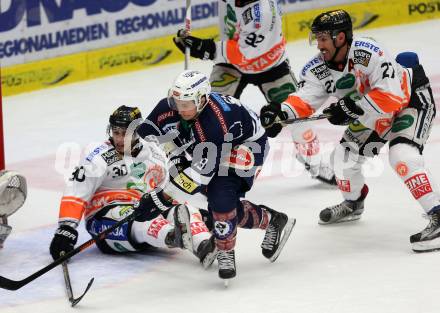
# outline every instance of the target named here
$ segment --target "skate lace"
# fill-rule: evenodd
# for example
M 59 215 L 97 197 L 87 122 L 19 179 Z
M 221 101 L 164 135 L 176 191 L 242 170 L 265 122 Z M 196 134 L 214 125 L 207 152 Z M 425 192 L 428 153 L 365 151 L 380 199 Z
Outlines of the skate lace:
M 272 226 L 274 225 L 269 225 L 262 243 L 261 247 L 264 249 L 272 249 L 272 248 L 276 241 L 278 233 L 276 227 Z
M 234 257 L 233 252 L 225 251 L 219 251 L 217 257 L 218 262 L 219 264 L 219 268 L 224 269 L 233 269 L 235 268 L 234 263 Z
M 345 202 L 340 204 L 339 204 L 331 208 L 332 214 L 332 216 L 337 217 L 345 216 L 347 213 L 351 213 L 353 211 Z

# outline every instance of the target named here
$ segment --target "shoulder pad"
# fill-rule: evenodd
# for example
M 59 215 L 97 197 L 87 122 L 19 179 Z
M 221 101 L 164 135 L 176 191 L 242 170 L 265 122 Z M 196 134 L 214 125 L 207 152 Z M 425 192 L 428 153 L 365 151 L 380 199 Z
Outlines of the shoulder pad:
M 368 51 L 377 53 L 382 56 L 383 52 L 379 45 L 374 39 L 366 37 L 361 37 L 363 38 L 355 38 L 352 44 L 352 48 L 355 49 L 363 49 Z
M 259 2 L 259 0 L 235 0 L 235 6 L 238 7 L 243 7 L 247 5 L 255 2 Z
M 322 65 L 326 66 L 323 62 L 322 58 L 319 56 L 317 56 L 312 59 L 305 65 L 301 71 L 301 75 L 306 75 L 307 71 L 316 67 L 318 67 Z
M 110 147 L 107 144 L 103 144 L 97 147 L 88 154 L 85 159 L 90 162 L 92 161 L 94 157 L 104 151 Z

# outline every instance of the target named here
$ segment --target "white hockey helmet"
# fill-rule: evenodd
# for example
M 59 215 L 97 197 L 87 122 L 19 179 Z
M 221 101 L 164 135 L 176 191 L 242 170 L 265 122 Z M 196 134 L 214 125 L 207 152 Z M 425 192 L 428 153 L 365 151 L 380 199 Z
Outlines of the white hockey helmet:
M 194 70 L 186 70 L 177 76 L 173 83 L 172 87 L 170 89 L 168 95 L 168 101 L 172 109 L 178 110 L 174 99 L 185 101 L 193 101 L 197 109 L 197 112 L 200 112 L 207 103 L 208 97 L 211 91 L 211 86 L 208 77 L 204 74 L 198 71 Z M 202 99 L 204 97 L 206 97 L 206 100 L 203 104 Z

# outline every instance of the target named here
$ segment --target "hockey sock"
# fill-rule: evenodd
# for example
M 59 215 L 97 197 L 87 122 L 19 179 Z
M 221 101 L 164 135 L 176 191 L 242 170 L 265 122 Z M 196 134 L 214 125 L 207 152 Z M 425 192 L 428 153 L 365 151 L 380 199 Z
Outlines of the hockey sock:
M 263 209 L 258 205 L 254 204 L 249 201 L 245 200 L 240 200 L 239 205 L 242 209 L 238 209 L 238 226 L 242 228 L 249 229 L 258 228 L 262 229 L 266 229 L 270 219 L 270 215 L 267 211 Z
M 365 179 L 362 173 L 362 165 L 365 161 L 365 157 L 359 155 L 346 150 L 343 145 L 339 144 L 332 153 L 331 157 L 338 187 L 342 194 L 345 200 L 356 201 L 361 195 L 361 191 L 365 183 Z
M 428 172 L 424 166 L 423 156 L 419 152 L 417 148 L 408 144 L 400 143 L 390 147 L 389 156 L 389 161 L 392 167 L 408 188 L 415 199 L 417 200 L 427 214 L 432 209 L 440 204 L 440 195 L 438 187 L 435 183 L 432 175 Z
M 225 213 L 213 212 L 214 226 L 214 234 L 216 238 L 216 245 L 219 250 L 226 250 L 228 251 L 234 249 L 236 240 L 237 228 L 237 210 L 233 209 L 232 211 Z
M 166 248 L 165 239 L 168 233 L 174 229 L 174 226 L 166 219 L 161 215 L 149 221 L 142 222 L 134 221 L 132 226 L 131 233 L 134 240 L 138 243 L 147 243 L 155 247 L 162 248 Z

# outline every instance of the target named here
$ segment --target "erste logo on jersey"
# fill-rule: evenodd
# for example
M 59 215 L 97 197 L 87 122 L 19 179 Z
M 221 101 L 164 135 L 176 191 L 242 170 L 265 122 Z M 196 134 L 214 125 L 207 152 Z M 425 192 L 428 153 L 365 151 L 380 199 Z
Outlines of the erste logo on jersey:
M 321 62 L 321 58 L 315 57 L 317 58 L 315 58 L 306 64 L 302 70 L 301 74 L 304 75 L 306 74 L 307 70 L 314 66 L 315 65 Z
M 355 41 L 354 46 L 357 47 L 363 47 L 373 51 L 374 52 L 379 53 L 379 55 L 381 55 L 383 54 L 383 50 L 382 52 L 379 47 L 369 42 L 361 41 Z

